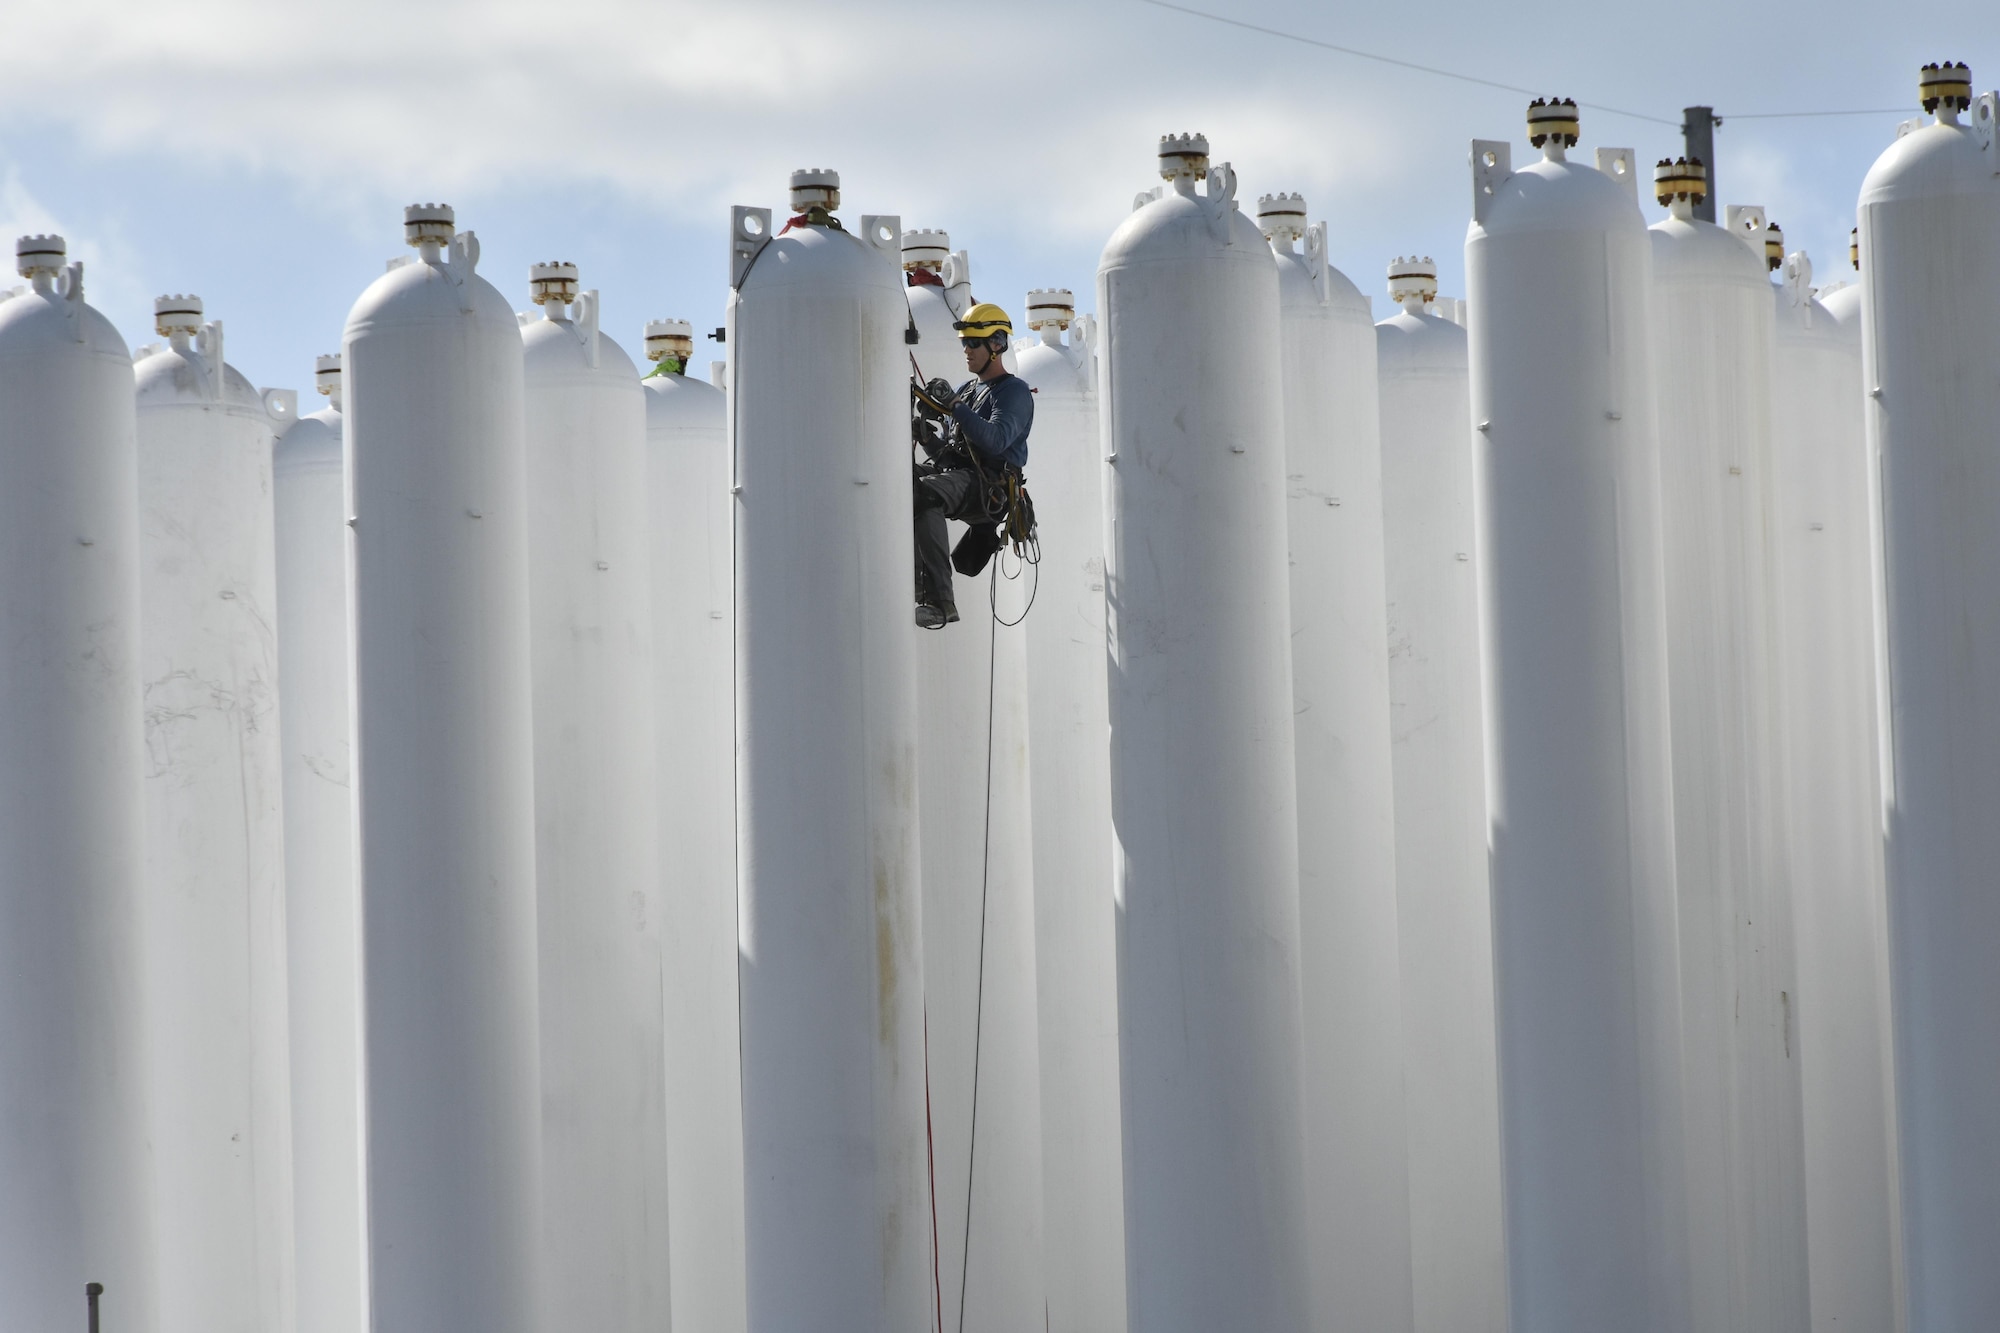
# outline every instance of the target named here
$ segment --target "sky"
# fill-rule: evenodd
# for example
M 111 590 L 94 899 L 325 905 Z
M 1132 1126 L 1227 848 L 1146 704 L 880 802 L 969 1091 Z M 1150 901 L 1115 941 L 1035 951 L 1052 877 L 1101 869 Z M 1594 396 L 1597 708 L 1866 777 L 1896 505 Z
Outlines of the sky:
M 569 259 L 602 294 L 603 328 L 636 355 L 644 320 L 684 316 L 704 330 L 722 323 L 730 204 L 784 206 L 790 169 L 826 165 L 842 172 L 845 215 L 898 214 L 906 227 L 944 227 L 970 255 L 976 293 L 1016 312 L 1029 287 L 1068 286 L 1091 308 L 1097 255 L 1138 191 L 1152 186 L 1158 135 L 1197 130 L 1239 171 L 1241 200 L 1296 189 L 1329 225 L 1331 258 L 1387 315 L 1384 266 L 1402 253 L 1435 256 L 1445 294 L 1461 292 L 1471 138 L 1523 139 L 1524 94 L 1396 67 L 1130 0 L 1027 0 L 977 5 L 928 0 L 565 0 L 340 0 L 332 4 L 11 0 L 0 36 L 0 234 L 60 231 L 86 266 L 86 294 L 134 345 L 152 341 L 152 297 L 192 291 L 226 327 L 229 360 L 259 385 L 310 389 L 314 354 L 337 349 L 347 309 L 402 245 L 403 204 L 448 201 L 482 243 L 481 272 L 524 310 L 531 262 Z M 1681 107 L 1716 107 L 1718 202 L 1764 204 L 1825 282 L 1847 276 L 1846 239 L 1863 175 L 1915 107 L 1916 69 L 1927 60 L 1967 61 L 1978 90 L 2000 85 L 2000 27 L 1978 6 L 1897 19 L 1890 7 L 1839 0 L 1794 11 L 1710 0 L 1647 7 L 1546 0 L 1533 6 L 1188 0 L 1236 20 L 1584 103 L 1581 146 L 1632 146 L 1643 164 L 1680 151 Z M 1849 109 L 1879 114 L 1756 120 L 1757 113 Z

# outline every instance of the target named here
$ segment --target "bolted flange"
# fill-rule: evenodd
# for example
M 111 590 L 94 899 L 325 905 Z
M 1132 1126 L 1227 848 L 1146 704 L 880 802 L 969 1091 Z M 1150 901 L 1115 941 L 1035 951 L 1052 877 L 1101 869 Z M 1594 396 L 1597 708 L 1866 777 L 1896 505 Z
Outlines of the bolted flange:
M 1580 131 L 1580 120 L 1575 102 L 1568 98 L 1535 99 L 1529 105 L 1527 112 L 1528 137 L 1532 146 L 1541 147 L 1552 137 L 1565 147 L 1574 147 L 1578 142 Z

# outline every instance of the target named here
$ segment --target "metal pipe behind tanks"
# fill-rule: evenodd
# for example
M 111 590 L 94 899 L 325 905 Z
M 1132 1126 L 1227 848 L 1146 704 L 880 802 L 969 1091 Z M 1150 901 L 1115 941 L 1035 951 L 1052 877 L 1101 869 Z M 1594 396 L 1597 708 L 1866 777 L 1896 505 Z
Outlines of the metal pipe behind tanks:
M 1706 166 L 1709 192 L 1694 203 L 1692 216 L 1711 223 L 1716 222 L 1716 164 L 1714 150 L 1714 132 L 1721 124 L 1711 107 L 1697 106 L 1685 109 L 1682 129 L 1685 156 Z

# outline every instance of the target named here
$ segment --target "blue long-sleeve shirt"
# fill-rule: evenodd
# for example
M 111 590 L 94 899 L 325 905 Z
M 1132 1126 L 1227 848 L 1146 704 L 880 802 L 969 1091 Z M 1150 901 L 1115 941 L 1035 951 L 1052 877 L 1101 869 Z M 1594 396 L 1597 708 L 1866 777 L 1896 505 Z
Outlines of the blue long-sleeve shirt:
M 954 406 L 951 414 L 968 446 L 976 451 L 983 464 L 1008 463 L 1024 469 L 1028 456 L 1027 443 L 1034 413 L 1033 391 L 1023 380 L 1011 374 L 1005 374 L 992 381 L 972 381 L 968 400 Z

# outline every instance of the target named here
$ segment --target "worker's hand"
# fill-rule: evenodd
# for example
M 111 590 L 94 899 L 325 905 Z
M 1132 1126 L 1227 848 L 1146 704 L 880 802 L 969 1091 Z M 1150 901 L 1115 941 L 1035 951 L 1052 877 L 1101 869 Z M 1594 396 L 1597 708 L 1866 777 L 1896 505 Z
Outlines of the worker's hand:
M 927 385 L 913 377 L 911 382 L 913 395 L 926 407 L 940 416 L 948 414 L 953 400 L 953 392 L 949 384 L 941 379 L 933 379 Z

